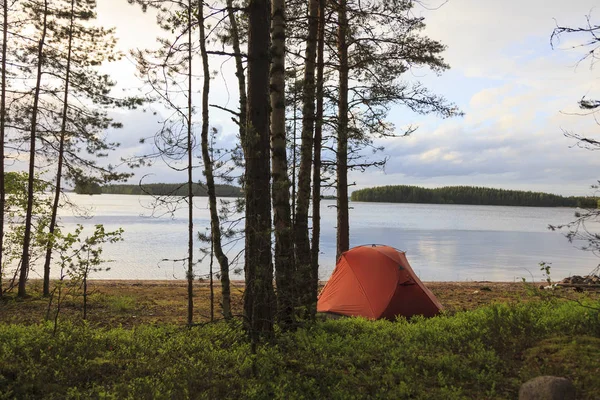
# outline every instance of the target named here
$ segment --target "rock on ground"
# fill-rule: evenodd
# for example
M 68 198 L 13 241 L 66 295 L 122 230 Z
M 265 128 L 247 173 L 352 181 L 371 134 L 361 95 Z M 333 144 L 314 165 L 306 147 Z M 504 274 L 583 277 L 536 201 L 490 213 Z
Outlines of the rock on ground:
M 566 378 L 550 376 L 540 376 L 525 382 L 521 387 L 519 391 L 519 400 L 575 400 L 575 389 L 572 383 Z

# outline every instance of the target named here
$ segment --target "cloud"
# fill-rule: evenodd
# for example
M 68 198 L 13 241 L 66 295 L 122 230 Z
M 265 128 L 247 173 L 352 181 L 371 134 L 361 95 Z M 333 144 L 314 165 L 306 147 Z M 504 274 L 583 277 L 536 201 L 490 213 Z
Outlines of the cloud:
M 600 130 L 594 120 L 568 114 L 578 112 L 577 101 L 583 96 L 600 96 L 599 72 L 583 64 L 575 68 L 583 50 L 570 48 L 579 43 L 567 35 L 551 49 L 550 36 L 555 25 L 578 26 L 585 24 L 585 15 L 592 11 L 592 16 L 600 21 L 600 10 L 593 10 L 596 0 L 576 0 L 568 2 L 537 0 L 515 1 L 451 0 L 436 11 L 415 7 L 415 14 L 424 16 L 427 27 L 423 33 L 448 45 L 444 58 L 453 68 L 440 76 L 419 71 L 417 76 L 407 75 L 406 80 L 419 80 L 436 93 L 456 102 L 466 114 L 463 118 L 441 120 L 433 116 L 416 115 L 396 106 L 390 113 L 392 122 L 398 127 L 415 124 L 421 127 L 411 137 L 377 142 L 385 146 L 384 155 L 391 157 L 384 172 L 352 173 L 351 178 L 361 187 L 379 184 L 412 184 L 435 186 L 451 184 L 478 185 L 545 190 L 567 194 L 587 192 L 590 184 L 596 180 L 600 157 L 595 153 L 572 147 L 573 142 L 563 136 L 563 129 L 592 135 Z M 116 27 L 122 49 L 155 47 L 155 37 L 163 34 L 155 25 L 153 13 L 143 14 L 139 7 L 126 5 L 119 0 L 99 1 L 99 17 Z M 139 111 L 115 114 L 126 127 L 108 134 L 123 143 L 118 153 L 110 156 L 116 159 L 124 155 L 148 152 L 153 145 L 149 142 L 141 146 L 139 138 L 157 132 L 159 118 Z M 233 62 L 213 57 L 210 68 L 219 71 L 212 81 L 210 102 L 237 110 L 237 94 Z M 230 113 L 212 108 L 210 124 L 219 128 L 219 140 L 227 147 L 236 141 L 237 130 Z M 109 69 L 124 87 L 137 87 L 134 65 L 127 59 Z M 156 163 L 151 170 L 157 181 L 181 181 L 180 174 Z M 429 4 L 432 8 L 442 1 L 437 0 Z M 200 106 L 200 95 L 197 95 L 196 106 Z
M 563 136 L 563 129 L 588 134 L 600 133 L 600 128 L 593 118 L 577 116 L 577 101 L 583 96 L 600 97 L 598 72 L 582 65 L 576 66 L 583 51 L 552 50 L 549 40 L 557 19 L 560 24 L 576 26 L 585 24 L 585 17 L 594 5 L 592 1 L 556 2 L 528 1 L 485 2 L 452 0 L 437 11 L 422 11 L 427 23 L 426 34 L 449 45 L 445 57 L 452 67 L 452 71 L 437 77 L 431 74 L 418 78 L 435 92 L 455 101 L 466 114 L 463 118 L 440 120 L 430 116 L 421 117 L 393 109 L 394 122 L 398 127 L 413 122 L 420 127 L 410 138 L 382 141 L 386 148 L 384 154 L 390 157 L 384 174 L 375 173 L 370 177 L 353 174 L 357 187 L 371 186 L 377 182 L 392 184 L 444 185 L 452 184 L 534 188 L 567 194 L 589 192 L 589 185 L 596 181 L 600 158 L 596 153 L 573 147 L 574 142 Z M 564 47 L 572 46 L 562 41 Z M 600 11 L 595 14 L 600 19 Z

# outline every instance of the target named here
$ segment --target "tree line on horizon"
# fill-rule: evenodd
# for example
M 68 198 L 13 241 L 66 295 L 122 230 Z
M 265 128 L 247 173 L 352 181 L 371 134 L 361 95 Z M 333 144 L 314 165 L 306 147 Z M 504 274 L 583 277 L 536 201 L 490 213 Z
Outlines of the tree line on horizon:
M 542 207 L 565 207 L 598 208 L 598 197 L 571 196 L 567 197 L 548 193 L 490 188 L 471 186 L 452 186 L 437 188 L 426 188 L 408 185 L 388 185 L 377 187 L 360 189 L 351 193 L 351 201 L 378 202 L 406 203 L 452 204 L 479 205 L 523 206 Z
M 118 184 L 100 185 L 96 183 L 85 184 L 79 183 L 74 186 L 73 191 L 78 194 L 113 194 L 136 195 L 165 196 L 187 196 L 187 183 L 162 183 L 140 184 Z M 215 195 L 219 197 L 239 197 L 243 196 L 242 188 L 236 186 L 227 184 L 215 184 Z M 192 190 L 193 196 L 205 197 L 208 196 L 208 190 L 205 184 L 199 183 L 194 183 Z

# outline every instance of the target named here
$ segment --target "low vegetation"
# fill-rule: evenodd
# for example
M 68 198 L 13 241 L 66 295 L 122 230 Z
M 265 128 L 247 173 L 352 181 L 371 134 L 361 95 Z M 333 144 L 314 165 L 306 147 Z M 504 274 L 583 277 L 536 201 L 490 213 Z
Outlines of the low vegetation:
M 543 374 L 566 376 L 574 382 L 580 399 L 594 399 L 600 388 L 597 359 L 600 355 L 600 303 L 598 296 L 563 292 L 577 301 L 566 301 L 556 296 L 526 296 L 532 289 L 519 284 L 471 283 L 450 285 L 451 289 L 433 288 L 451 307 L 444 315 L 430 319 L 417 318 L 392 322 L 357 319 L 322 320 L 293 332 L 277 332 L 273 342 L 260 345 L 254 351 L 238 320 L 193 326 L 149 320 L 130 324 L 113 323 L 124 316 L 140 315 L 149 310 L 156 311 L 133 286 L 129 292 L 115 286 L 113 294 L 95 293 L 90 300 L 90 316 L 99 313 L 104 317 L 84 322 L 67 309 L 77 310 L 77 298 L 70 299 L 55 333 L 52 323 L 0 323 L 0 398 L 138 398 L 142 399 L 201 398 L 315 398 L 514 399 L 522 381 Z M 34 296 L 24 301 L 8 297 L 1 302 L 4 316 L 44 300 Z M 142 285 L 161 294 L 162 286 Z M 155 301 L 170 303 L 165 291 L 165 296 L 159 295 Z M 207 293 L 204 286 L 199 292 L 200 299 Z M 234 310 L 242 307 L 236 300 Z
M 598 207 L 598 197 L 565 197 L 553 194 L 538 192 L 510 190 L 467 186 L 454 186 L 431 189 L 406 185 L 389 185 L 379 187 L 367 188 L 354 191 L 351 196 L 351 201 L 380 202 L 408 203 L 451 204 L 480 205 L 525 206 L 550 207 L 571 207 L 594 208 Z

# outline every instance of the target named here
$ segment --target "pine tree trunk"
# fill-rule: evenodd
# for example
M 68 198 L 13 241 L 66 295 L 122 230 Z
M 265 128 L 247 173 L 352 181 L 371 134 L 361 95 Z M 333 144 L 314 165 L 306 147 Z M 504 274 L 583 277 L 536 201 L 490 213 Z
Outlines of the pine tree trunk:
M 313 177 L 313 190 L 312 194 L 313 202 L 313 214 L 312 219 L 313 227 L 311 243 L 311 267 L 313 280 L 311 284 L 311 301 L 316 303 L 318 290 L 320 236 L 320 215 L 321 193 L 321 159 L 322 137 L 324 93 L 324 45 L 325 23 L 325 0 L 319 0 L 318 17 L 317 58 L 316 101 L 315 132 L 314 136 Z
M 311 177 L 315 104 L 315 66 L 317 42 L 318 18 L 318 0 L 309 0 L 309 25 L 305 57 L 305 64 L 303 94 L 303 105 L 300 162 L 298 177 L 298 187 L 294 231 L 297 278 L 298 304 L 304 306 L 308 312 L 317 305 L 310 300 L 310 289 L 312 280 L 313 282 L 311 263 L 310 244 L 308 228 L 308 219 L 311 185 L 310 187 Z
M 348 52 L 346 40 L 347 36 L 346 0 L 340 0 L 338 7 L 338 51 L 340 60 L 339 73 L 339 101 L 338 116 L 337 173 L 337 257 L 349 249 L 349 216 L 348 195 L 347 162 L 348 140 Z
M 293 324 L 294 302 L 294 261 L 290 203 L 290 182 L 288 177 L 285 123 L 285 0 L 272 0 L 272 34 L 271 57 L 272 61 L 270 81 L 271 91 L 271 128 L 272 172 L 273 181 L 272 196 L 274 212 L 275 246 L 275 267 L 278 305 L 278 320 L 285 330 Z
M 5 217 L 4 213 L 5 205 L 4 160 L 5 123 L 6 121 L 6 66 L 8 26 L 8 2 L 4 0 L 2 12 L 3 14 L 3 25 L 2 29 L 3 33 L 2 48 L 1 74 L 0 101 L 0 209 L 0 294 L 1 298 L 3 295 L 3 288 L 2 275 L 3 271 L 4 235 L 4 225 Z
M 227 0 L 228 17 L 231 29 L 231 35 L 232 45 L 235 56 L 234 56 L 236 68 L 236 76 L 238 80 L 239 102 L 239 130 L 243 151 L 245 152 L 244 146 L 245 140 L 245 133 L 247 125 L 246 119 L 247 117 L 247 105 L 246 84 L 244 68 L 241 51 L 238 26 L 233 9 L 233 0 Z
M 213 166 L 209 151 L 209 105 L 210 73 L 205 40 L 206 40 L 204 23 L 203 2 L 199 1 L 198 5 L 199 9 L 199 16 L 200 46 L 203 69 L 202 119 L 201 141 L 202 151 L 209 203 L 211 223 L 211 229 L 212 247 L 220 266 L 220 270 L 222 291 L 222 308 L 224 319 L 231 319 L 229 267 L 228 259 L 222 249 L 220 223 L 218 214 L 217 203 L 213 173 Z
M 30 249 L 32 222 L 35 170 L 36 132 L 41 83 L 43 59 L 43 50 L 45 42 L 47 30 L 48 0 L 44 0 L 44 13 L 42 25 L 42 34 L 38 44 L 36 85 L 34 91 L 34 95 L 32 111 L 30 138 L 28 181 L 27 204 L 23 245 L 23 251 L 21 261 L 18 289 L 18 297 L 26 297 L 26 282 L 30 265 Z
M 187 167 L 188 181 L 187 180 L 188 192 L 187 196 L 188 204 L 188 267 L 187 271 L 188 291 L 188 310 L 187 321 L 190 326 L 193 321 L 193 309 L 194 305 L 193 300 L 193 213 L 193 188 L 192 163 L 193 159 L 192 150 L 192 83 L 192 25 L 192 2 L 189 0 L 187 5 L 188 19 L 188 86 L 188 93 L 187 136 L 187 149 L 188 163 Z
M 70 16 L 69 35 L 67 51 L 67 59 L 65 75 L 65 87 L 63 99 L 62 119 L 61 126 L 56 178 L 54 198 L 51 212 L 51 216 L 49 228 L 49 239 L 47 243 L 44 267 L 43 286 L 43 296 L 50 296 L 50 268 L 56 223 L 59 204 L 61 191 L 62 172 L 64 159 L 64 148 L 66 136 L 66 129 L 68 105 L 68 99 L 71 69 L 72 44 L 73 34 L 74 12 L 75 0 L 71 0 L 71 9 Z
M 292 174 L 291 191 L 292 189 L 291 198 L 291 220 L 292 230 L 295 226 L 296 194 L 296 188 L 297 190 L 296 180 L 297 172 L 296 174 L 297 164 L 297 96 L 298 92 L 297 87 L 296 72 L 294 69 L 294 77 L 293 108 L 294 106 L 293 115 L 293 125 L 292 132 L 293 130 L 292 149 Z
M 273 311 L 275 304 L 273 285 L 273 269 L 271 257 L 271 217 L 270 180 L 269 87 L 270 3 L 266 0 L 251 0 L 248 7 L 248 98 L 246 139 L 244 144 L 246 163 L 245 180 L 246 218 L 245 232 L 246 236 L 245 251 L 245 274 L 246 286 L 244 296 L 244 310 L 248 329 L 252 342 L 256 343 L 260 337 L 271 338 L 273 330 Z

